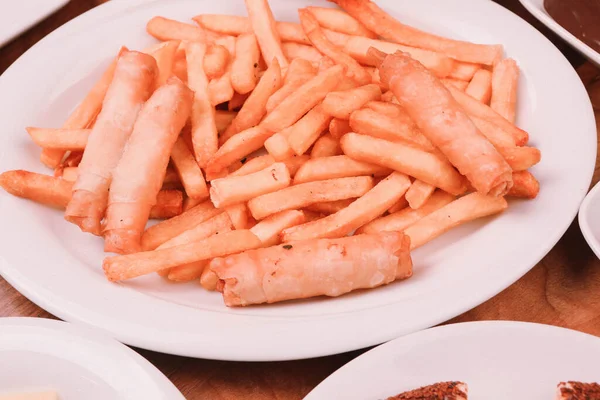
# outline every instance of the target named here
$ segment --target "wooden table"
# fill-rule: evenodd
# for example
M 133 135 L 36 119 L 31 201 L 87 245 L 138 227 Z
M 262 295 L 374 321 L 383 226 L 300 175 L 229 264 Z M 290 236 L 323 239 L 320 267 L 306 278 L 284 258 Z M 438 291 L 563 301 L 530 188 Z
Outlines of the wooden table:
M 571 328 L 600 336 L 600 262 L 588 247 L 575 220 L 559 242 L 543 260 L 519 281 L 489 301 L 449 322 L 460 322 L 478 320 L 512 320 L 538 322 Z M 331 373 L 363 352 L 359 351 L 323 358 L 290 362 L 256 363 L 223 362 L 186 358 L 139 350 L 139 352 L 167 375 L 188 399 L 249 399 L 300 399 Z M 0 49 L 0 73 L 30 47 L 61 24 L 108 0 L 72 0 L 68 5 L 4 47 Z M 19 316 L 55 318 L 25 298 L 0 278 L 0 317 Z M 576 68 L 584 62 L 576 53 L 527 13 L 517 0 L 496 0 L 501 4 L 523 17 L 550 38 L 569 59 Z M 580 71 L 584 81 L 598 72 L 586 65 Z M 594 183 L 600 179 L 600 172 L 596 166 Z

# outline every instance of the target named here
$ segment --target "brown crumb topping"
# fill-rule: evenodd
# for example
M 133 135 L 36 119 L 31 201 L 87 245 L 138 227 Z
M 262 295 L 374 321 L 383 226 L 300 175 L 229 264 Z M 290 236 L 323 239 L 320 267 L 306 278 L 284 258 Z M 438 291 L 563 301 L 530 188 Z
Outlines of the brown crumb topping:
M 596 400 L 600 399 L 600 385 L 597 383 L 585 383 L 579 382 L 570 381 L 566 382 L 561 382 L 558 386 L 562 400 Z
M 461 400 L 467 398 L 467 393 L 462 389 L 466 389 L 466 385 L 464 383 L 456 381 L 452 381 L 448 382 L 442 382 L 412 390 L 393 397 L 388 398 L 388 400 Z

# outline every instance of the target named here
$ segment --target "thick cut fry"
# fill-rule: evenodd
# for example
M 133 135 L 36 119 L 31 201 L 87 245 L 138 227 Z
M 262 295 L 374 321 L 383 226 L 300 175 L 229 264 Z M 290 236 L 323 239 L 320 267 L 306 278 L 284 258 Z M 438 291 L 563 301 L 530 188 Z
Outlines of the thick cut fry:
M 194 92 L 193 105 L 191 115 L 191 135 L 194 153 L 197 163 L 201 168 L 205 168 L 209 161 L 217 151 L 218 147 L 218 134 L 215 119 L 215 110 L 211 102 L 208 87 L 208 80 L 204 72 L 203 65 L 206 52 L 206 44 L 198 42 L 188 42 L 185 46 L 186 57 L 188 66 L 188 85 Z
M 475 192 L 460 198 L 424 217 L 404 230 L 404 233 L 411 238 L 411 249 L 417 248 L 432 240 L 451 229 L 470 221 L 504 211 L 508 205 L 504 197 L 488 196 Z
M 508 147 L 506 148 L 499 148 L 497 149 L 511 167 L 514 172 L 527 170 L 541 161 L 541 153 L 539 149 L 531 147 Z
M 492 109 L 488 106 L 474 99 L 457 89 L 456 89 L 451 86 L 447 88 L 452 94 L 454 98 L 458 103 L 470 116 L 474 116 L 483 119 L 496 125 L 500 128 L 510 133 L 514 138 L 517 145 L 521 146 L 526 144 L 529 139 L 528 133 L 520 129 Z
M 126 52 L 119 58 L 112 82 L 106 94 L 101 111 L 89 136 L 88 141 L 79 169 L 78 178 L 73 188 L 74 192 L 65 214 L 65 219 L 77 225 L 85 232 L 89 232 L 99 235 L 101 231 L 100 223 L 103 218 L 108 199 L 108 191 L 114 169 L 119 161 L 124 147 L 132 131 L 135 120 L 142 105 L 150 96 L 154 84 L 157 71 L 156 62 L 151 56 L 136 52 Z
M 258 125 L 266 113 L 266 105 L 269 98 L 272 94 L 280 88 L 282 84 L 281 71 L 278 61 L 275 59 L 261 78 L 259 82 L 248 98 L 235 118 L 222 136 L 222 143 L 224 143 L 233 136 L 240 132 Z
M 514 124 L 516 115 L 516 107 L 519 72 L 519 68 L 514 59 L 504 59 L 495 66 L 493 72 L 491 85 L 492 89 L 490 107 L 500 115 L 510 122 Z
M 219 78 L 212 79 L 209 83 L 208 87 L 209 97 L 213 106 L 230 101 L 233 97 L 235 92 L 231 83 L 231 71 L 232 63 L 228 62 L 223 73 Z M 230 36 L 225 38 L 222 45 L 228 48 L 232 58 L 235 58 L 235 38 Z
M 204 72 L 209 80 L 215 79 L 221 77 L 225 71 L 228 64 L 229 64 L 231 56 L 228 50 L 224 45 L 215 44 L 208 47 L 203 61 Z
M 386 57 L 380 68 L 382 81 L 387 82 L 398 101 L 427 138 L 435 145 L 462 174 L 466 176 L 477 191 L 494 196 L 501 196 L 507 193 L 512 185 L 512 172 L 510 167 L 490 142 L 477 128 L 441 82 L 419 63 L 405 55 L 399 53 Z M 440 187 L 431 181 L 414 176 L 428 183 Z M 453 194 L 457 193 L 447 190 Z
M 504 130 L 497 125 L 484 119 L 470 115 L 470 118 L 475 125 L 480 131 L 480 132 L 486 136 L 491 143 L 498 148 L 503 147 L 512 147 L 516 146 L 516 141 L 514 137 L 511 133 Z
M 411 183 L 409 178 L 405 175 L 394 172 L 375 186 L 368 192 L 345 208 L 336 213 L 322 219 L 287 229 L 282 232 L 282 241 L 286 242 L 309 239 L 342 237 L 359 228 L 365 224 L 380 216 L 403 196 Z
M 329 128 L 330 135 L 339 140 L 344 134 L 353 131 L 348 120 L 344 120 L 336 118 L 333 118 L 330 123 Z
M 262 121 L 261 126 L 265 129 L 272 132 L 278 132 L 292 125 L 311 109 L 321 102 L 328 93 L 337 87 L 342 80 L 344 68 L 338 65 L 320 73 L 300 87 L 283 101 Z
M 293 155 L 293 156 L 282 161 L 284 163 L 285 163 L 289 171 L 291 177 L 293 178 L 299 169 L 307 162 L 311 159 L 311 157 L 307 155 L 299 156 Z
M 289 186 L 290 182 L 290 176 L 287 167 L 282 163 L 276 163 L 263 170 L 245 176 L 237 177 L 229 177 L 215 180 L 211 182 L 210 197 L 215 207 L 220 208 L 247 201 L 261 195 L 279 190 Z
M 358 176 L 386 176 L 391 173 L 390 169 L 373 164 L 356 161 L 345 155 L 338 155 L 338 156 L 315 158 L 308 161 L 299 169 L 295 175 L 294 180 L 295 185 L 300 183 L 323 180 L 340 178 Z
M 158 89 L 144 105 L 138 116 L 136 123 L 119 162 L 114 170 L 110 187 L 104 232 L 105 242 L 105 251 L 128 254 L 141 251 L 141 236 L 148 220 L 151 208 L 155 204 L 169 161 L 171 150 L 191 112 L 194 94 L 186 85 L 174 76 L 164 85 Z
M 341 200 L 360 197 L 373 188 L 373 177 L 359 177 L 343 178 L 304 183 L 295 185 L 278 191 L 262 195 L 252 199 L 248 203 L 248 207 L 254 218 L 260 220 L 270 215 L 287 210 L 300 209 L 317 202 L 324 202 Z
M 460 80 L 452 78 L 444 78 L 440 80 L 447 86 L 450 85 L 461 91 L 466 91 L 467 87 L 468 87 L 470 82 L 462 80 Z
M 149 34 L 162 41 L 176 40 L 180 40 L 202 42 L 206 42 L 207 38 L 205 31 L 200 27 L 161 17 L 158 16 L 151 19 L 146 25 L 146 29 Z
M 376 39 L 377 35 L 370 31 L 355 19 L 346 13 L 339 9 L 310 6 L 305 8 L 311 12 L 321 26 L 337 32 L 352 35 L 363 36 Z
M 54 177 L 21 170 L 7 171 L 0 175 L 0 186 L 10 194 L 60 209 L 64 209 L 71 198 L 72 182 Z
M 267 151 L 274 159 L 278 161 L 282 161 L 291 157 L 296 156 L 293 150 L 290 146 L 287 138 L 290 132 L 290 127 L 280 132 L 276 133 L 264 142 L 264 145 Z
M 77 178 L 78 171 L 78 167 L 66 167 L 62 169 L 62 176 L 61 176 L 63 180 L 71 182 L 75 182 Z
M 455 198 L 451 195 L 443 191 L 438 190 L 420 207 L 416 209 L 408 207 L 402 209 L 383 217 L 374 220 L 360 228 L 357 233 L 373 234 L 385 231 L 396 231 L 401 232 L 409 227 L 424 217 L 452 202 Z
M 268 66 L 272 63 L 273 59 L 277 59 L 281 69 L 287 69 L 288 65 L 288 61 L 283 52 L 281 46 L 281 42 L 273 15 L 267 0 L 245 0 L 246 7 L 253 31 L 258 41 L 262 55 Z
M 244 162 L 244 164 L 238 169 L 236 171 L 229 174 L 230 177 L 239 176 L 244 176 L 264 169 L 268 167 L 277 162 L 271 155 L 267 154 L 250 159 Z
M 175 58 L 176 53 L 180 44 L 179 40 L 172 40 L 163 43 L 154 50 L 147 53 L 154 57 L 156 61 L 158 69 L 158 73 L 156 80 L 155 87 L 159 87 L 165 84 L 171 75 L 172 75 Z
M 129 279 L 165 269 L 235 253 L 262 246 L 261 242 L 254 234 L 247 230 L 237 230 L 224 233 L 220 235 L 214 235 L 206 239 L 174 247 L 159 250 L 142 252 L 133 254 L 106 258 L 103 263 L 103 268 L 106 276 L 111 282 Z
M 299 156 L 304 154 L 315 142 L 324 130 L 328 127 L 332 117 L 323 111 L 322 105 L 317 105 L 298 121 L 295 124 L 288 128 L 288 132 L 283 134 L 286 137 L 289 144 L 295 154 Z
M 215 122 L 218 132 L 220 133 L 224 132 L 231 123 L 237 114 L 238 113 L 233 111 L 215 110 Z
M 489 70 L 481 69 L 476 72 L 465 91 L 465 93 L 485 104 L 488 104 L 490 101 L 492 93 L 492 74 Z
M 193 263 L 174 267 L 169 269 L 167 277 L 170 281 L 177 282 L 189 282 L 200 278 L 204 270 L 208 265 L 208 261 L 201 261 Z
M 256 235 L 261 241 L 264 247 L 273 246 L 280 243 L 280 234 L 284 229 L 304 223 L 305 219 L 303 212 L 295 210 L 287 210 L 270 216 L 251 228 L 250 231 Z
M 297 59 L 301 59 L 310 62 L 314 65 L 318 66 L 322 58 L 322 54 L 312 46 L 291 42 L 283 42 L 282 45 L 282 49 L 287 58 L 291 60 Z
M 208 266 L 220 278 L 216 288 L 222 292 L 225 304 L 230 307 L 306 298 L 324 295 L 334 297 L 359 289 L 372 288 L 391 283 L 395 280 L 409 278 L 412 274 L 412 262 L 409 251 L 410 241 L 406 236 L 400 233 L 387 233 L 375 235 L 362 235 L 338 239 L 324 239 L 299 242 L 283 246 L 278 246 L 246 252 L 225 258 L 215 258 Z
M 162 222 L 147 229 L 142 236 L 142 248 L 146 251 L 156 249 L 158 246 L 203 222 L 223 212 L 215 208 L 210 201 L 207 201 L 189 209 L 180 215 L 171 219 Z
M 89 129 L 53 129 L 29 127 L 26 129 L 33 141 L 39 146 L 45 149 L 64 150 L 62 151 L 84 150 L 91 130 Z
M 476 73 L 481 69 L 481 66 L 477 64 L 455 62 L 454 66 L 448 77 L 452 79 L 461 80 L 470 82 L 473 78 Z
M 325 134 L 320 137 L 314 144 L 311 153 L 311 158 L 329 157 L 343 154 L 338 140 L 334 138 L 329 134 Z
M 273 135 L 273 132 L 266 130 L 261 126 L 257 126 L 238 133 L 232 137 L 222 145 L 214 156 L 209 162 L 206 168 L 206 173 L 215 173 L 222 170 L 237 161 L 240 160 L 259 149 L 264 145 L 266 140 Z
M 333 214 L 349 206 L 356 199 L 346 199 L 344 200 L 340 200 L 336 201 L 315 203 L 308 206 L 304 209 L 326 215 Z
M 355 60 L 341 49 L 329 41 L 325 35 L 318 22 L 311 12 L 301 8 L 299 11 L 300 20 L 304 31 L 311 42 L 321 53 L 335 61 L 338 64 L 345 66 L 346 74 L 348 77 L 354 80 L 359 84 L 364 85 L 371 82 L 370 74 Z
M 351 114 L 349 121 L 350 128 L 355 132 L 394 142 L 408 143 L 429 152 L 433 152 L 435 148 L 431 143 L 420 131 L 414 122 L 404 111 L 395 115 L 385 114 L 371 108 L 365 108 L 356 111 Z
M 151 219 L 168 219 L 180 215 L 183 211 L 183 193 L 178 190 L 162 190 L 157 193 L 156 202 L 150 210 L 149 217 Z
M 250 223 L 249 219 L 249 212 L 247 207 L 245 203 L 240 203 L 225 208 L 225 211 L 228 215 L 235 229 L 239 230 L 248 228 Z
M 233 87 L 236 92 L 243 94 L 251 92 L 256 86 L 258 78 L 258 63 L 260 59 L 260 51 L 257 40 L 254 34 L 250 33 L 241 35 L 236 39 L 236 55 L 232 63 L 231 72 L 231 82 Z
M 367 85 L 341 92 L 332 92 L 328 94 L 323 101 L 323 110 L 330 115 L 336 118 L 343 119 L 349 119 L 352 112 L 358 110 L 370 101 L 381 99 L 381 90 L 379 86 L 375 84 L 369 84 Z
M 300 87 L 315 76 L 317 71 L 315 67 L 309 62 L 300 58 L 298 58 L 291 61 L 291 62 L 285 77 L 283 86 L 272 95 L 267 102 L 266 108 L 268 113 L 274 109 L 286 98 L 293 93 Z
M 532 199 L 536 198 L 539 192 L 540 188 L 539 182 L 537 180 L 530 172 L 526 171 L 513 172 L 513 178 L 514 184 L 510 191 L 509 190 L 508 196 L 525 198 Z
M 443 53 L 457 60 L 488 65 L 494 65 L 500 58 L 503 50 L 501 45 L 484 45 L 454 40 L 427 33 L 401 23 L 385 12 L 370 0 L 332 0 L 360 22 L 368 29 L 387 39 L 410 46 L 427 49 Z
M 456 195 L 462 194 L 466 189 L 466 183 L 463 177 L 445 160 L 438 156 L 401 143 L 396 143 L 353 133 L 348 133 L 342 137 L 340 143 L 345 154 L 356 160 L 379 165 L 407 174 Z
M 405 197 L 409 205 L 413 209 L 417 209 L 421 207 L 430 197 L 434 192 L 436 188 L 432 185 L 417 179 L 413 183 L 405 195 Z
M 183 138 L 179 137 L 175 143 L 171 151 L 171 158 L 179 176 L 188 197 L 200 200 L 208 197 L 209 195 L 207 185 L 201 170 L 188 146 Z
M 80 129 L 89 128 L 98 114 L 101 108 L 108 89 L 112 81 L 116 67 L 118 58 L 124 53 L 128 51 L 126 47 L 122 47 L 119 52 L 117 57 L 109 66 L 100 78 L 88 93 L 84 99 L 72 113 L 62 127 L 64 129 Z M 50 168 L 56 168 L 64 158 L 65 154 L 64 150 L 56 150 L 44 149 L 40 155 L 40 159 L 43 164 Z

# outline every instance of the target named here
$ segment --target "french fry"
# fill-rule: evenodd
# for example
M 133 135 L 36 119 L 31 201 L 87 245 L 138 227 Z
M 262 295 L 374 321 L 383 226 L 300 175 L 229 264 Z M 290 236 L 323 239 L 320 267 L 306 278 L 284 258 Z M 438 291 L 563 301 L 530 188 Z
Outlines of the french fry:
M 452 70 L 448 76 L 448 78 L 453 79 L 467 81 L 471 81 L 478 70 L 479 71 L 481 68 L 481 66 L 477 64 L 467 63 L 455 62 L 454 66 Z
M 314 158 L 307 161 L 296 173 L 294 177 L 294 184 L 323 180 L 359 176 L 386 176 L 392 173 L 390 169 L 373 164 L 357 161 L 345 155 L 337 155 L 337 156 Z
M 155 249 L 164 249 L 195 242 L 209 237 L 218 233 L 223 233 L 232 230 L 233 225 L 231 220 L 226 212 L 222 212 L 196 225 L 176 236 L 170 239 L 159 246 Z
M 386 90 L 388 89 L 381 81 L 378 69 L 373 67 L 365 67 L 365 69 L 371 76 L 371 83 L 375 84 L 380 87 L 380 90 Z
M 519 68 L 514 59 L 504 59 L 494 66 L 491 82 L 491 98 L 490 107 L 500 115 L 509 121 L 514 124 L 516 115 L 516 107 L 519 72 Z
M 296 155 L 293 150 L 290 146 L 287 138 L 291 132 L 290 128 L 283 129 L 283 131 L 276 133 L 267 139 L 264 143 L 264 145 L 269 154 L 277 161 L 282 161 L 290 158 Z
M 515 172 L 527 170 L 541 161 L 541 152 L 536 148 L 523 146 L 525 147 L 515 147 L 497 148 L 500 153 Z
M 286 98 L 294 92 L 300 87 L 316 75 L 316 68 L 309 62 L 300 58 L 296 58 L 291 61 L 285 77 L 283 86 L 272 95 L 267 102 L 266 108 L 268 113 L 274 109 Z
M 62 150 L 63 151 L 84 150 L 91 130 L 89 129 L 55 129 L 28 127 L 26 129 L 32 139 L 36 144 L 44 149 Z
M 451 229 L 470 221 L 487 216 L 499 213 L 505 210 L 508 206 L 506 200 L 502 197 L 488 196 L 475 192 L 458 199 L 452 202 L 422 218 L 404 230 L 404 233 L 411 238 L 411 249 L 417 248 L 425 244 Z
M 394 212 L 389 215 L 378 218 L 365 225 L 356 231 L 357 234 L 373 234 L 385 231 L 396 231 L 401 232 L 403 231 L 424 217 L 454 201 L 455 197 L 443 191 L 438 190 L 420 207 L 416 209 L 408 207 Z
M 178 190 L 160 190 L 157 195 L 156 202 L 150 210 L 149 219 L 168 219 L 180 215 L 183 211 L 183 193 Z
M 241 167 L 234 172 L 229 174 L 230 177 L 239 176 L 244 176 L 264 169 L 268 167 L 277 162 L 271 155 L 267 154 L 268 155 L 259 156 L 246 161 L 244 163 Z
M 379 165 L 401 172 L 440 188 L 454 195 L 462 194 L 466 189 L 465 179 L 455 170 L 449 162 L 435 155 L 398 142 L 391 142 L 380 139 L 354 133 L 348 133 L 341 138 L 340 143 L 345 154 L 356 160 Z
M 517 127 L 488 106 L 472 98 L 459 90 L 449 86 L 448 89 L 452 94 L 454 98 L 459 104 L 470 116 L 474 116 L 495 124 L 502 129 L 510 133 L 514 138 L 517 145 L 521 146 L 526 144 L 529 139 L 528 133 Z
M 100 111 L 102 104 L 113 78 L 117 63 L 120 56 L 129 50 L 125 47 L 121 47 L 119 53 L 92 88 L 88 93 L 84 99 L 71 114 L 62 127 L 64 129 L 82 129 L 89 128 Z M 44 149 L 40 155 L 40 159 L 43 164 L 50 168 L 56 168 L 61 162 L 65 155 L 65 151 L 61 150 L 56 150 Z
M 146 25 L 146 29 L 149 34 L 162 41 L 176 40 L 180 40 L 202 42 L 206 42 L 207 38 L 205 31 L 199 27 L 158 16 L 151 19 Z
M 272 63 L 273 59 L 277 59 L 281 69 L 285 70 L 288 66 L 288 61 L 283 52 L 281 46 L 281 41 L 277 30 L 275 21 L 267 0 L 245 0 L 246 7 L 253 31 L 258 41 L 262 55 L 268 66 Z
M 282 163 L 276 163 L 263 170 L 245 176 L 237 177 L 228 177 L 211 181 L 210 197 L 215 207 L 220 208 L 247 201 L 261 195 L 279 190 L 289 186 L 290 182 L 290 176 L 287 167 Z
M 229 172 L 228 168 L 224 168 L 224 169 L 217 171 L 213 172 L 209 170 L 210 171 L 206 171 L 205 177 L 207 182 L 211 182 L 216 179 L 226 178 L 229 174 Z
M 516 141 L 514 136 L 509 132 L 501 128 L 496 124 L 484 119 L 470 115 L 471 120 L 484 136 L 497 148 L 504 147 L 512 147 L 516 146 Z
M 356 199 L 346 199 L 342 200 L 327 202 L 323 202 L 311 204 L 305 207 L 305 210 L 307 210 L 322 214 L 333 214 L 349 206 Z
M 239 203 L 225 208 L 225 211 L 231 220 L 233 225 L 236 230 L 247 229 L 249 226 L 249 212 L 246 203 Z
M 312 149 L 310 157 L 312 158 L 329 157 L 343 154 L 338 140 L 334 138 L 331 134 L 326 134 L 318 138 L 315 142 Z
M 330 115 L 336 118 L 343 119 L 349 119 L 352 112 L 356 111 L 370 101 L 381 99 L 381 90 L 379 86 L 375 84 L 369 84 L 357 88 L 339 92 L 339 91 L 328 93 L 323 101 L 323 110 Z
M 413 121 L 407 116 L 405 111 L 397 102 L 392 92 L 388 91 L 382 95 L 381 101 L 371 101 L 365 104 L 363 108 L 372 110 L 385 115 L 392 117 L 398 117 L 400 116 L 404 117 L 405 122 Z
M 292 126 L 288 128 L 290 130 L 284 135 L 287 139 L 289 145 L 295 153 L 297 155 L 303 155 L 315 142 L 324 130 L 328 127 L 332 117 L 324 111 L 321 104 L 316 106 Z
M 187 82 L 187 62 L 184 55 L 184 57 L 179 57 L 176 55 L 173 66 L 172 71 L 173 75 L 177 77 L 184 82 Z M 184 54 L 185 56 L 185 51 Z
M 181 42 L 177 40 L 172 40 L 170 41 L 164 42 L 154 50 L 149 52 L 148 54 L 154 57 L 158 67 L 158 73 L 156 80 L 155 87 L 157 88 L 165 84 L 168 78 L 172 75 L 176 52 Z
M 207 174 L 219 172 L 235 162 L 240 160 L 259 149 L 264 145 L 266 140 L 273 135 L 273 132 L 265 129 L 260 125 L 241 132 L 233 136 L 220 147 L 217 152 L 209 162 L 206 168 Z
M 430 197 L 434 192 L 436 188 L 432 185 L 416 179 L 406 193 L 405 197 L 409 205 L 413 209 L 417 209 L 421 207 Z
M 198 200 L 208 198 L 209 195 L 207 186 L 202 172 L 188 146 L 183 138 L 179 137 L 175 143 L 171 151 L 171 158 L 174 166 L 179 176 L 188 197 Z
M 346 13 L 339 9 L 310 6 L 305 8 L 312 13 L 320 25 L 334 31 L 350 35 L 363 36 L 376 39 L 377 35 L 370 31 L 355 19 Z
M 203 222 L 223 212 L 215 208 L 210 201 L 206 201 L 184 212 L 180 215 L 162 222 L 147 229 L 142 237 L 142 248 L 146 251 L 155 249 L 165 242 L 173 238 Z
M 208 261 L 205 260 L 197 262 L 179 266 L 173 267 L 168 270 L 167 278 L 171 281 L 176 282 L 189 282 L 195 280 L 200 279 L 201 275 L 204 270 L 208 265 Z M 163 272 L 163 270 L 157 272 Z
M 236 41 L 236 55 L 232 63 L 231 72 L 231 82 L 233 87 L 236 92 L 243 94 L 251 92 L 256 86 L 258 79 L 258 64 L 261 55 L 256 36 L 251 33 L 239 35 Z
M 363 195 L 373 188 L 373 177 L 361 177 L 341 178 L 335 179 L 302 183 L 278 191 L 265 194 L 251 199 L 248 203 L 248 207 L 254 218 L 260 220 L 268 216 L 282 211 L 300 209 L 314 203 L 341 200 L 359 197 Z
M 447 86 L 450 85 L 461 91 L 466 91 L 467 87 L 468 87 L 470 82 L 468 81 L 460 80 L 452 78 L 444 78 L 440 80 Z
M 195 92 L 191 117 L 191 122 L 192 126 L 191 135 L 195 159 L 201 168 L 205 168 L 209 161 L 217 151 L 218 147 L 218 135 L 215 118 L 215 110 L 211 102 L 208 87 L 208 80 L 203 68 L 206 51 L 206 44 L 198 42 L 188 42 L 185 46 L 186 57 L 188 65 L 188 86 Z
M 409 205 L 404 195 L 398 201 L 386 211 L 390 214 L 391 214 L 395 213 L 408 207 L 409 207 Z
M 342 237 L 357 229 L 381 215 L 402 197 L 411 184 L 409 178 L 405 175 L 394 172 L 361 197 L 353 202 L 347 207 L 334 214 L 318 220 L 294 227 L 285 229 L 282 233 L 282 241 L 286 242 L 319 238 L 327 238 Z
M 338 64 L 345 66 L 346 73 L 348 77 L 363 85 L 367 84 L 371 82 L 371 78 L 368 72 L 355 60 L 335 45 L 326 37 L 317 20 L 311 12 L 305 9 L 298 10 L 302 27 L 312 44 L 323 54 L 332 59 Z
M 233 97 L 232 98 L 228 103 L 228 111 L 236 111 L 240 109 L 244 104 L 247 100 L 251 94 L 251 92 L 246 94 L 240 94 L 236 92 L 235 92 Z
M 250 229 L 250 231 L 256 235 L 261 241 L 264 247 L 276 245 L 280 243 L 280 234 L 284 229 L 304 223 L 305 221 L 304 213 L 302 211 L 292 210 L 288 210 L 269 216 Z
M 213 106 L 230 101 L 233 97 L 235 92 L 231 83 L 231 72 L 232 62 L 228 62 L 222 75 L 218 78 L 213 79 L 209 82 L 208 89 L 211 102 Z M 236 39 L 232 36 L 226 36 L 214 42 L 227 48 L 230 54 L 230 59 L 235 58 L 235 45 Z
M 446 54 L 457 60 L 488 65 L 494 65 L 502 55 L 502 45 L 484 45 L 454 40 L 427 33 L 401 23 L 385 12 L 370 0 L 363 1 L 347 0 L 332 0 L 371 31 L 387 39 L 410 46 L 431 50 Z
M 307 162 L 311 159 L 311 157 L 307 155 L 298 156 L 294 155 L 293 156 L 282 161 L 285 164 L 289 171 L 291 177 L 293 178 L 299 169 Z
M 333 118 L 330 123 L 329 128 L 330 135 L 339 140 L 344 134 L 353 131 L 348 120 L 344 120 L 336 118 Z
M 208 47 L 204 58 L 203 63 L 204 70 L 206 75 L 209 80 L 215 79 L 221 77 L 225 71 L 228 64 L 229 64 L 231 56 L 228 50 L 224 45 L 215 44 Z
M 0 185 L 4 190 L 13 195 L 64 210 L 70 200 L 73 183 L 65 180 L 54 177 L 21 170 L 7 171 L 0 175 Z
M 291 60 L 296 59 L 302 59 L 306 61 L 310 62 L 314 65 L 318 65 L 322 58 L 322 54 L 316 49 L 310 45 L 306 45 L 293 42 L 282 42 L 282 49 L 286 57 Z
M 270 96 L 282 86 L 281 70 L 278 61 L 274 59 L 265 73 L 261 78 L 256 87 L 252 92 L 233 121 L 221 137 L 223 143 L 238 133 L 255 126 L 261 121 L 266 113 L 266 104 Z
M 539 192 L 540 188 L 538 180 L 528 171 L 513 172 L 513 186 L 507 195 L 511 197 L 519 197 L 523 198 L 532 199 L 536 198 Z
M 466 89 L 465 93 L 485 104 L 489 104 L 492 94 L 492 74 L 490 71 L 483 69 L 479 69 L 474 75 Z
M 238 113 L 233 111 L 215 110 L 215 122 L 218 132 L 220 133 L 224 132 L 231 123 L 237 114 Z
M 75 182 L 77 178 L 78 168 L 79 167 L 66 167 L 62 169 L 62 174 L 61 178 L 66 181 L 71 182 Z
M 200 282 L 201 286 L 205 289 L 211 291 L 215 291 L 217 284 L 219 280 L 218 276 L 210 269 L 210 262 L 204 269 L 201 275 Z
M 198 241 L 174 247 L 159 250 L 142 252 L 134 254 L 106 258 L 103 263 L 103 267 L 106 277 L 112 282 L 129 279 L 165 269 L 222 256 L 233 254 L 250 249 L 259 247 L 263 244 L 254 234 L 247 230 L 236 230 L 217 235 Z
M 197 199 L 191 198 L 186 196 L 184 199 L 183 206 L 183 210 L 184 212 L 198 205 L 204 201 L 204 199 Z

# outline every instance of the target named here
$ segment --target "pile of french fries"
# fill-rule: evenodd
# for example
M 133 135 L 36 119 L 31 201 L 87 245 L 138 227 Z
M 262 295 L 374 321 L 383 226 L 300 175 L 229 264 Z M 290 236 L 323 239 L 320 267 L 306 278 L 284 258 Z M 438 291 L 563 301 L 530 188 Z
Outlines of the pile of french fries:
M 515 125 L 519 69 L 514 59 L 503 59 L 503 46 L 474 44 L 436 36 L 402 24 L 369 0 L 331 0 L 341 8 L 309 7 L 298 10 L 300 23 L 275 21 L 267 0 L 245 0 L 248 16 L 197 15 L 195 25 L 155 16 L 145 28 L 159 43 L 138 53 L 123 47 L 113 62 L 60 129 L 27 127 L 31 139 L 42 148 L 41 163 L 54 170 L 53 176 L 17 170 L 0 174 L 0 185 L 12 194 L 65 210 L 65 218 L 85 231 L 104 238 L 106 251 L 122 254 L 104 259 L 103 268 L 110 282 L 156 273 L 173 282 L 199 281 L 205 289 L 222 291 L 226 306 L 258 304 L 323 295 L 336 296 L 361 288 L 371 288 L 412 276 L 410 252 L 462 223 L 501 212 L 508 207 L 505 196 L 535 199 L 540 186 L 528 169 L 540 161 L 540 150 L 526 146 L 530 136 Z M 164 220 L 146 229 L 148 218 Z

